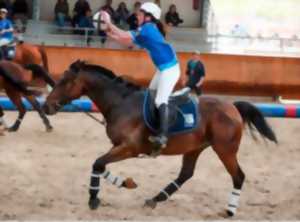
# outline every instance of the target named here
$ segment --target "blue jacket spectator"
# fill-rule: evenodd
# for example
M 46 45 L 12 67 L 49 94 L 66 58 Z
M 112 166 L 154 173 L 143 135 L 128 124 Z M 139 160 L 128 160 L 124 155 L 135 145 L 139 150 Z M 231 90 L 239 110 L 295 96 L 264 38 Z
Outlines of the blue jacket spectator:
M 128 10 L 126 5 L 125 2 L 121 2 L 118 7 L 116 11 L 116 15 L 115 20 L 116 24 L 120 25 L 121 27 L 125 28 L 126 23 L 127 25 L 127 20 L 129 16 L 129 10 Z
M 10 43 L 13 39 L 13 29 L 12 22 L 8 19 L 6 17 L 8 12 L 7 9 L 3 8 L 1 8 L 0 11 L 0 46 L 6 45 L 6 44 Z
M 138 0 L 137 2 L 135 2 L 134 6 L 134 10 L 132 14 L 128 17 L 127 22 L 129 26 L 129 30 L 136 30 L 138 27 L 138 23 L 137 14 L 141 6 L 141 4 Z
M 74 15 L 72 23 L 73 26 L 78 26 L 79 21 L 82 16 L 85 16 L 87 11 L 91 11 L 91 9 L 89 3 L 85 0 L 78 0 L 75 5 L 74 8 L 73 13 L 74 11 Z
M 81 28 L 94 28 L 93 22 L 92 13 L 89 9 L 86 13 L 86 15 L 81 17 L 80 18 L 78 26 Z
M 61 27 L 65 26 L 65 21 L 69 19 L 69 5 L 67 0 L 57 0 L 57 2 L 55 6 L 54 13 L 55 11 L 55 18 L 57 25 Z
M 1 8 L 0 11 L 0 59 L 3 59 L 3 57 L 9 58 L 7 57 L 12 57 L 15 55 L 7 55 L 7 47 L 13 40 L 13 29 L 12 22 L 8 19 L 6 18 L 8 13 L 7 9 L 3 8 Z

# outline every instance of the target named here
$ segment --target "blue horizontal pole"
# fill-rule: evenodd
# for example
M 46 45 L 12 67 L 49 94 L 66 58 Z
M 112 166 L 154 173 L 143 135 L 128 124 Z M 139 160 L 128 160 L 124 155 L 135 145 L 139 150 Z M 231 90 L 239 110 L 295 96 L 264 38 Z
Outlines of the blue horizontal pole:
M 255 106 L 262 112 L 264 116 L 269 117 L 283 117 L 300 118 L 300 105 L 294 105 L 274 104 L 256 103 Z M 92 101 L 88 99 L 78 99 L 73 101 L 72 102 L 70 106 L 70 104 L 65 106 L 60 110 L 63 112 L 98 112 L 98 111 Z M 16 108 L 14 104 L 6 97 L 0 97 L 0 106 L 5 110 L 12 110 L 12 111 L 16 110 Z M 32 110 L 32 106 L 30 104 L 27 100 L 23 99 L 23 104 L 25 105 L 26 109 L 31 111 Z M 45 102 L 45 98 L 41 97 L 37 99 L 41 105 Z
M 61 111 L 66 112 L 80 112 L 84 111 L 91 112 L 95 112 L 95 106 L 93 106 L 93 103 L 88 99 L 80 99 L 72 101 L 72 103 L 64 106 Z M 6 97 L 0 97 L 0 105 L 4 110 L 8 110 L 13 111 L 17 110 L 15 105 L 11 102 L 11 100 Z M 24 105 L 27 111 L 32 111 L 33 109 L 31 105 L 26 99 L 22 99 Z M 43 105 L 45 101 L 45 98 L 41 97 L 37 99 L 41 106 L 42 105 Z
M 273 117 L 300 118 L 300 103 L 299 105 L 295 104 L 296 105 L 275 104 L 269 104 L 257 103 L 256 106 L 266 117 Z

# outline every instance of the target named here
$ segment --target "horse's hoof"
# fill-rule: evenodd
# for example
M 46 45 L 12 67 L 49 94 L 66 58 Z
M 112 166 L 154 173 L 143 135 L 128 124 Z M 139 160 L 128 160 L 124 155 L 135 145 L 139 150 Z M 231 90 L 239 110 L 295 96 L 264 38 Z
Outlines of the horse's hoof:
M 145 201 L 144 207 L 148 207 L 152 209 L 154 209 L 157 205 L 157 201 L 156 203 L 153 199 L 149 199 Z
M 99 198 L 95 198 L 97 199 L 90 199 L 89 202 L 89 206 L 91 210 L 95 210 L 99 207 L 100 203 L 101 203 Z
M 232 211 L 228 210 L 226 210 L 227 216 L 229 217 L 233 217 L 235 215 Z
M 10 129 L 9 127 L 7 131 L 10 132 L 15 132 L 19 129 L 15 127 L 10 127 Z
M 133 189 L 137 188 L 137 185 L 132 178 L 127 178 L 124 182 L 124 187 L 128 189 Z
M 51 126 L 49 126 L 46 128 L 46 132 L 52 132 L 53 131 L 53 127 Z

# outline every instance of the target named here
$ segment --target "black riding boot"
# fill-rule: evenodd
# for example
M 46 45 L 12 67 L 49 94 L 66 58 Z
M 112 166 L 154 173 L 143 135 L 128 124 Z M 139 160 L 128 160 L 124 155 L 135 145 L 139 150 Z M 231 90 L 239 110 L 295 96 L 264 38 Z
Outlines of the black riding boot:
M 166 147 L 168 139 L 167 137 L 168 131 L 168 124 L 169 120 L 168 115 L 169 111 L 168 110 L 168 106 L 167 104 L 163 104 L 161 105 L 160 105 L 158 110 L 159 116 L 160 125 L 159 134 L 155 136 L 152 136 L 149 138 L 152 143 L 154 144 L 154 148 L 152 154 L 150 155 L 155 156 L 159 155 L 162 148 Z
M 0 51 L 0 60 L 4 60 L 5 59 L 4 52 L 3 48 L 1 46 Z

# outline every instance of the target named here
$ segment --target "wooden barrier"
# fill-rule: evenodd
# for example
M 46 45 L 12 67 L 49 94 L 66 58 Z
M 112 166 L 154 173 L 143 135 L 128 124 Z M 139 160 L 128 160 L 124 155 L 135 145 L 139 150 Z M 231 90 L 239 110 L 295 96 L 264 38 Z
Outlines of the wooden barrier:
M 214 54 L 204 54 L 200 56 L 205 64 L 207 76 L 204 86 L 204 92 L 209 93 L 256 96 L 275 96 L 280 95 L 289 98 L 300 98 L 300 58 L 236 55 Z M 95 63 L 106 67 L 113 70 L 117 75 L 124 75 L 142 85 L 147 85 L 155 72 L 154 66 L 148 56 L 144 51 L 126 50 L 99 49 L 89 48 L 57 47 L 48 47 L 47 45 L 46 49 L 49 60 L 50 72 L 58 79 L 71 63 L 78 59 L 86 60 L 91 63 Z M 181 79 L 178 85 L 180 88 L 185 81 L 185 70 L 188 59 L 191 57 L 191 53 L 178 53 L 182 72 Z

